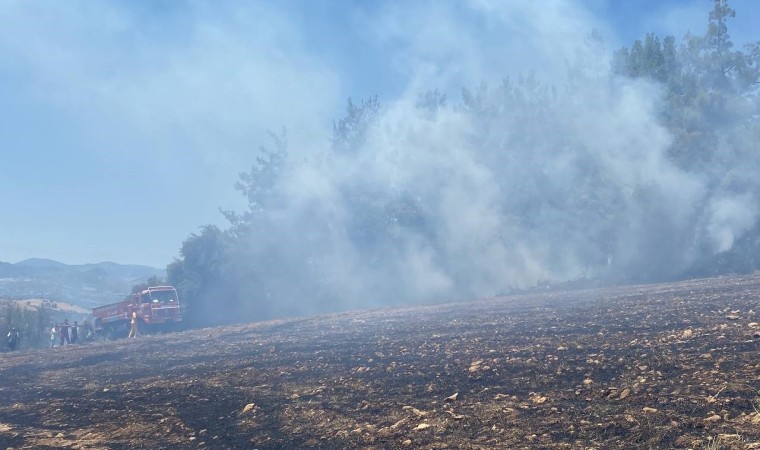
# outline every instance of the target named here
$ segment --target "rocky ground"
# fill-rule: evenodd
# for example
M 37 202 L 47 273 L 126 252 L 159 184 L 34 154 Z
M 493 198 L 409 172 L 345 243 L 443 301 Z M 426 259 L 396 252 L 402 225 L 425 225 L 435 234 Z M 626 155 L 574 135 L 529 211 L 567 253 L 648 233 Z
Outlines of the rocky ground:
M 230 448 L 635 448 L 760 449 L 760 315 L 760 275 L 644 286 L 536 294 L 457 304 L 346 313 L 319 317 L 208 329 L 81 346 L 0 354 L 0 448 L 143 449 Z

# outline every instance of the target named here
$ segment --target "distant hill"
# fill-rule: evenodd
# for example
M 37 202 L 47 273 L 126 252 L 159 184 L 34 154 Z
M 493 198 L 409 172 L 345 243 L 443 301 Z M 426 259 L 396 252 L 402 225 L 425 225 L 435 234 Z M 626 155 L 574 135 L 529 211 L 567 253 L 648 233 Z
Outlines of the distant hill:
M 31 258 L 20 262 L 15 264 L 16 266 L 23 267 L 44 269 L 55 268 L 63 268 L 67 266 L 66 264 L 56 261 L 48 259 Z
M 111 262 L 104 262 L 93 264 L 71 265 L 52 260 L 35 258 L 22 261 L 15 264 L 0 262 L 0 298 L 19 299 L 46 299 L 61 301 L 88 308 L 120 300 L 129 293 L 133 285 L 144 282 L 152 276 L 165 277 L 165 270 L 157 268 L 139 265 L 124 265 Z

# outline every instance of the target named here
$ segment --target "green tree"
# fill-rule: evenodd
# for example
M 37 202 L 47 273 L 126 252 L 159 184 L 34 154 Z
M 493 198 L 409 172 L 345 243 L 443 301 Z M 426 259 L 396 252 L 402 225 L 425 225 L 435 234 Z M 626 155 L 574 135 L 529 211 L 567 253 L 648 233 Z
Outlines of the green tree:
M 427 119 L 434 119 L 439 110 L 440 111 L 446 108 L 447 97 L 437 89 L 431 91 L 427 91 L 423 94 L 419 94 L 415 106 L 425 112 Z
M 169 283 L 177 289 L 181 304 L 186 308 L 186 320 L 195 325 L 226 322 L 235 315 L 237 309 L 235 302 L 237 296 L 232 294 L 235 289 L 235 281 L 230 279 L 226 270 L 229 264 L 227 253 L 229 238 L 227 234 L 214 225 L 206 225 L 201 228 L 200 234 L 193 234 L 184 241 L 178 258 L 167 267 L 167 276 Z
M 616 52 L 613 64 L 614 71 L 621 75 L 634 78 L 648 78 L 663 84 L 664 94 L 660 113 L 664 124 L 675 138 L 668 152 L 672 161 L 683 170 L 697 175 L 704 180 L 708 190 L 707 198 L 733 197 L 739 195 L 760 196 L 760 187 L 756 182 L 753 167 L 760 163 L 758 138 L 760 134 L 758 90 L 760 86 L 760 43 L 745 45 L 744 51 L 736 49 L 730 35 L 730 21 L 736 14 L 726 0 L 714 0 L 703 35 L 686 34 L 679 46 L 672 37 L 665 38 L 662 46 L 658 46 L 656 39 L 649 34 L 644 45 L 637 41 L 630 49 L 624 48 Z M 760 227 L 756 225 L 739 237 L 730 250 L 715 254 L 707 240 L 697 250 L 699 256 L 688 273 L 689 276 L 712 275 L 729 272 L 747 272 L 759 267 L 760 259 L 756 256 L 760 250 Z
M 760 45 L 756 43 L 746 46 L 746 53 L 735 49 L 729 33 L 728 20 L 735 17 L 735 11 L 729 7 L 727 0 L 714 0 L 714 6 L 709 14 L 707 30 L 703 35 L 687 34 L 678 48 L 673 37 L 666 37 L 661 45 L 659 39 L 652 34 L 647 34 L 644 43 L 636 41 L 630 49 L 623 48 L 614 53 L 613 70 L 618 74 L 634 78 L 647 78 L 663 83 L 666 88 L 665 99 L 661 113 L 665 123 L 675 136 L 676 140 L 670 151 L 672 159 L 683 169 L 702 171 L 716 159 L 716 151 L 720 146 L 720 135 L 736 132 L 735 126 L 758 112 L 756 95 L 760 76 Z
M 289 168 L 290 164 L 286 131 L 283 129 L 280 134 L 269 132 L 273 147 L 260 146 L 260 153 L 250 171 L 239 173 L 239 179 L 235 184 L 235 188 L 247 198 L 247 207 L 242 214 L 232 211 L 223 211 L 223 213 L 232 226 L 231 231 L 233 235 L 243 235 L 251 232 L 271 208 L 278 204 L 280 199 L 278 195 L 278 185 Z
M 347 101 L 346 116 L 333 123 L 333 135 L 332 146 L 334 151 L 340 153 L 349 152 L 347 153 L 356 152 L 365 142 L 368 131 L 375 121 L 378 116 L 380 110 L 380 106 L 377 96 L 373 96 L 365 100 L 362 100 L 359 105 L 355 105 L 350 97 Z
M 137 284 L 132 286 L 131 290 L 131 294 L 138 293 L 150 287 L 160 286 L 166 284 L 166 281 L 154 275 L 153 275 L 144 282 Z M 129 294 L 125 299 L 130 299 L 131 297 Z

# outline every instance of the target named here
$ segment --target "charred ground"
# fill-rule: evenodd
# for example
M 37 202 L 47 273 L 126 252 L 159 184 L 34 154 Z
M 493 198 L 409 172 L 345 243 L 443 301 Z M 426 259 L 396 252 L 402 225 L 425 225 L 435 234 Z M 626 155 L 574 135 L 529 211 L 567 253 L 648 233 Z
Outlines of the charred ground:
M 339 448 L 760 448 L 760 339 L 756 338 L 760 275 L 665 284 L 508 297 L 469 303 L 371 311 L 198 330 L 153 337 L 0 355 L 0 448 Z

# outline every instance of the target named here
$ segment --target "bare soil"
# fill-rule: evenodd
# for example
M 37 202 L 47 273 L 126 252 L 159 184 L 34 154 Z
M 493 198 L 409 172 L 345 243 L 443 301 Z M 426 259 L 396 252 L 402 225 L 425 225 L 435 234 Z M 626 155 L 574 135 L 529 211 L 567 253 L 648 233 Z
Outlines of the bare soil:
M 243 448 L 584 448 L 608 449 L 659 448 L 741 449 L 760 448 L 760 331 L 759 324 L 760 275 L 619 288 L 524 295 L 468 303 L 368 311 L 205 329 L 96 344 L 0 354 L 0 448 L 132 449 Z

